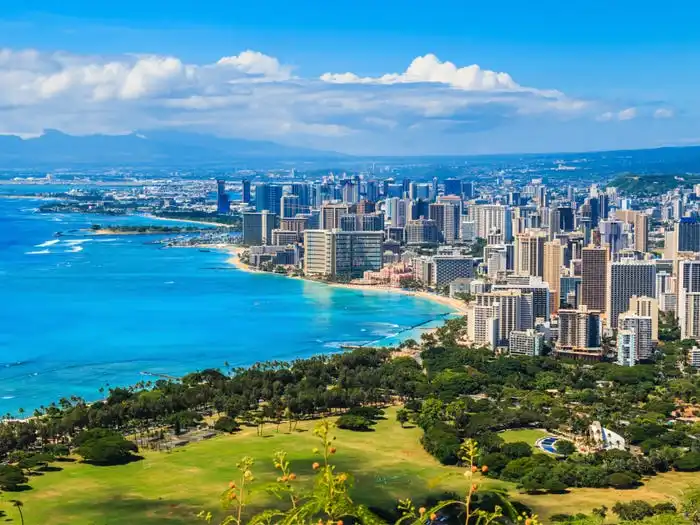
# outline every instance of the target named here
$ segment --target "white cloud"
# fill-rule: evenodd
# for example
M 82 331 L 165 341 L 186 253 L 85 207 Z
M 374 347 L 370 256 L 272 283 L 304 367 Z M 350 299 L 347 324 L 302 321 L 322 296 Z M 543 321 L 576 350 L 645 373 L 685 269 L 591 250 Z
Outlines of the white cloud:
M 535 118 L 538 124 L 598 116 L 598 120 L 626 120 L 637 116 L 636 107 L 604 107 L 599 102 L 571 98 L 556 90 L 522 86 L 507 73 L 481 69 L 477 64 L 460 67 L 430 54 L 414 59 L 404 72 L 365 78 L 353 73 L 325 73 L 319 79 L 293 75 L 293 68 L 270 56 L 250 49 L 206 64 L 190 64 L 174 56 L 141 55 L 95 56 L 20 50 L 0 49 L 0 133 L 31 135 L 51 127 L 69 133 L 122 133 L 137 129 L 178 128 L 230 136 L 279 139 L 313 145 L 316 139 L 354 140 L 358 144 L 380 140 L 397 142 L 415 140 L 421 133 L 442 134 L 478 133 L 496 128 L 508 128 Z
M 445 84 L 457 88 L 467 90 L 516 90 L 520 88 L 507 73 L 502 73 L 482 69 L 476 64 L 459 68 L 450 61 L 442 62 L 433 54 L 428 54 L 414 59 L 408 67 L 405 72 L 386 74 L 380 77 L 360 77 L 353 73 L 344 73 L 338 74 L 326 73 L 320 76 L 321 80 L 332 83 L 383 84 L 414 83 L 427 82 Z
M 218 66 L 231 66 L 250 75 L 259 75 L 267 79 L 285 80 L 291 78 L 291 67 L 287 66 L 282 66 L 276 58 L 251 50 L 246 50 L 235 56 L 225 57 L 221 58 L 217 63 Z
M 637 109 L 633 107 L 629 108 L 628 108 L 621 111 L 617 114 L 619 120 L 623 121 L 627 120 L 631 120 L 637 117 Z
M 654 111 L 653 117 L 657 119 L 664 119 L 673 118 L 674 116 L 674 112 L 672 109 L 664 108 L 659 108 Z
M 633 107 L 628 108 L 615 112 L 607 111 L 597 116 L 596 120 L 604 122 L 609 121 L 625 121 L 634 119 L 638 116 L 638 112 L 637 108 Z

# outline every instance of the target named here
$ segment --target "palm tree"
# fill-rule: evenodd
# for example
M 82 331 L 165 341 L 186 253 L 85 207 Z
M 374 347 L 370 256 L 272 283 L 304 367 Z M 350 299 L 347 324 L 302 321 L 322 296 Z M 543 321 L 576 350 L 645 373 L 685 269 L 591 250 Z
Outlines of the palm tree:
M 20 500 L 10 500 L 10 503 L 16 508 L 18 512 L 20 517 L 20 521 L 21 525 L 25 525 L 23 524 L 25 523 L 22 510 L 23 504 Z

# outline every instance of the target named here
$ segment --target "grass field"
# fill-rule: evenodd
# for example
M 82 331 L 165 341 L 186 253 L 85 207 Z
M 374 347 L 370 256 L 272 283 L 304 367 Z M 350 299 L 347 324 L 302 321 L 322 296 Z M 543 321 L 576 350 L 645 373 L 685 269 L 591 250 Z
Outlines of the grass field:
M 75 463 L 60 464 L 62 471 L 31 478 L 32 491 L 3 496 L 5 500 L 17 497 L 24 502 L 26 525 L 131 525 L 135 524 L 174 525 L 198 523 L 195 515 L 203 509 L 220 512 L 219 497 L 233 477 L 237 461 L 245 455 L 255 458 L 256 485 L 261 486 L 275 478 L 271 457 L 275 450 L 286 450 L 301 484 L 312 476 L 312 462 L 318 459 L 311 450 L 319 444 L 310 431 L 313 422 L 301 422 L 297 433 L 286 434 L 283 427 L 278 435 L 272 426 L 266 428 L 265 437 L 256 437 L 254 429 L 247 429 L 234 436 L 221 436 L 208 441 L 189 445 L 172 453 L 146 453 L 143 461 L 115 467 L 98 467 Z M 354 500 L 370 505 L 391 505 L 400 498 L 411 497 L 418 499 L 428 494 L 438 494 L 446 490 L 462 492 L 466 484 L 460 468 L 440 466 L 419 444 L 420 430 L 415 428 L 402 429 L 395 421 L 395 410 L 389 409 L 387 420 L 379 422 L 375 432 L 361 433 L 336 430 L 338 452 L 334 458 L 339 470 L 352 473 L 355 477 Z M 610 507 L 618 500 L 643 499 L 649 501 L 663 501 L 679 493 L 691 483 L 700 483 L 700 474 L 670 473 L 653 478 L 643 488 L 627 491 L 604 489 L 577 489 L 563 495 L 529 496 L 518 493 L 513 486 L 499 481 L 485 480 L 486 485 L 508 487 L 513 497 L 528 505 L 543 517 L 559 512 L 589 512 L 593 508 L 604 504 Z M 254 503 L 259 506 L 273 504 L 262 488 L 254 497 Z M 11 518 L 18 516 L 8 504 L 0 502 L 0 506 Z M 509 437 L 514 441 L 529 439 L 515 431 Z M 531 434 L 529 440 L 538 438 Z
M 533 446 L 535 445 L 536 441 L 549 435 L 549 434 L 542 430 L 536 429 L 520 429 L 516 430 L 507 430 L 498 434 L 506 443 L 519 442 L 525 442 Z

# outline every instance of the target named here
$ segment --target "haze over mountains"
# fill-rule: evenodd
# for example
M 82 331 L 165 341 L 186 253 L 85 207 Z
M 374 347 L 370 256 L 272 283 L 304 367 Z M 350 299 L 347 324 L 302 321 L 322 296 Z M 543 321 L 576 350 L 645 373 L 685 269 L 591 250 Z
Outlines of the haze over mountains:
M 241 160 L 268 159 L 302 160 L 307 159 L 337 159 L 345 156 L 338 153 L 286 146 L 272 142 L 241 139 L 221 138 L 209 135 L 171 131 L 141 131 L 123 135 L 101 135 L 73 136 L 54 130 L 48 130 L 40 137 L 24 139 L 10 135 L 0 136 L 0 167 L 9 168 L 43 166 L 73 166 L 88 165 L 111 166 L 140 165 L 163 165 L 228 164 Z
M 387 164 L 476 165 L 500 166 L 524 163 L 556 170 L 559 163 L 600 174 L 631 173 L 700 173 L 700 146 L 676 147 L 579 153 L 552 153 L 431 156 L 372 157 L 352 156 L 336 152 L 289 146 L 273 142 L 221 137 L 210 135 L 177 131 L 140 131 L 123 135 L 98 135 L 76 136 L 53 130 L 48 130 L 40 137 L 23 139 L 13 135 L 0 135 L 0 169 L 49 169 L 95 167 L 105 168 L 118 167 L 198 167 L 209 168 L 228 167 L 268 168 L 285 165 L 292 167 L 314 166 L 318 168 L 364 166 L 376 160 Z

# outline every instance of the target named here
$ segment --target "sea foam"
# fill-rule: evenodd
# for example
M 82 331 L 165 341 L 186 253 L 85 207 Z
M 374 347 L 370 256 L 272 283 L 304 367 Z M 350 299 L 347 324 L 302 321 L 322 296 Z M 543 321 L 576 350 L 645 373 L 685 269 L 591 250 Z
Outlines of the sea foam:
M 84 243 L 93 241 L 91 240 L 93 239 L 73 239 L 69 240 L 66 240 L 65 243 L 71 246 L 77 246 Z
M 47 249 L 43 249 L 45 250 L 41 250 L 25 252 L 25 254 L 30 255 L 39 255 L 48 254 L 52 253 Z
M 54 245 L 60 242 L 60 239 L 52 239 L 54 240 L 49 240 L 35 246 L 38 247 L 46 247 Z

